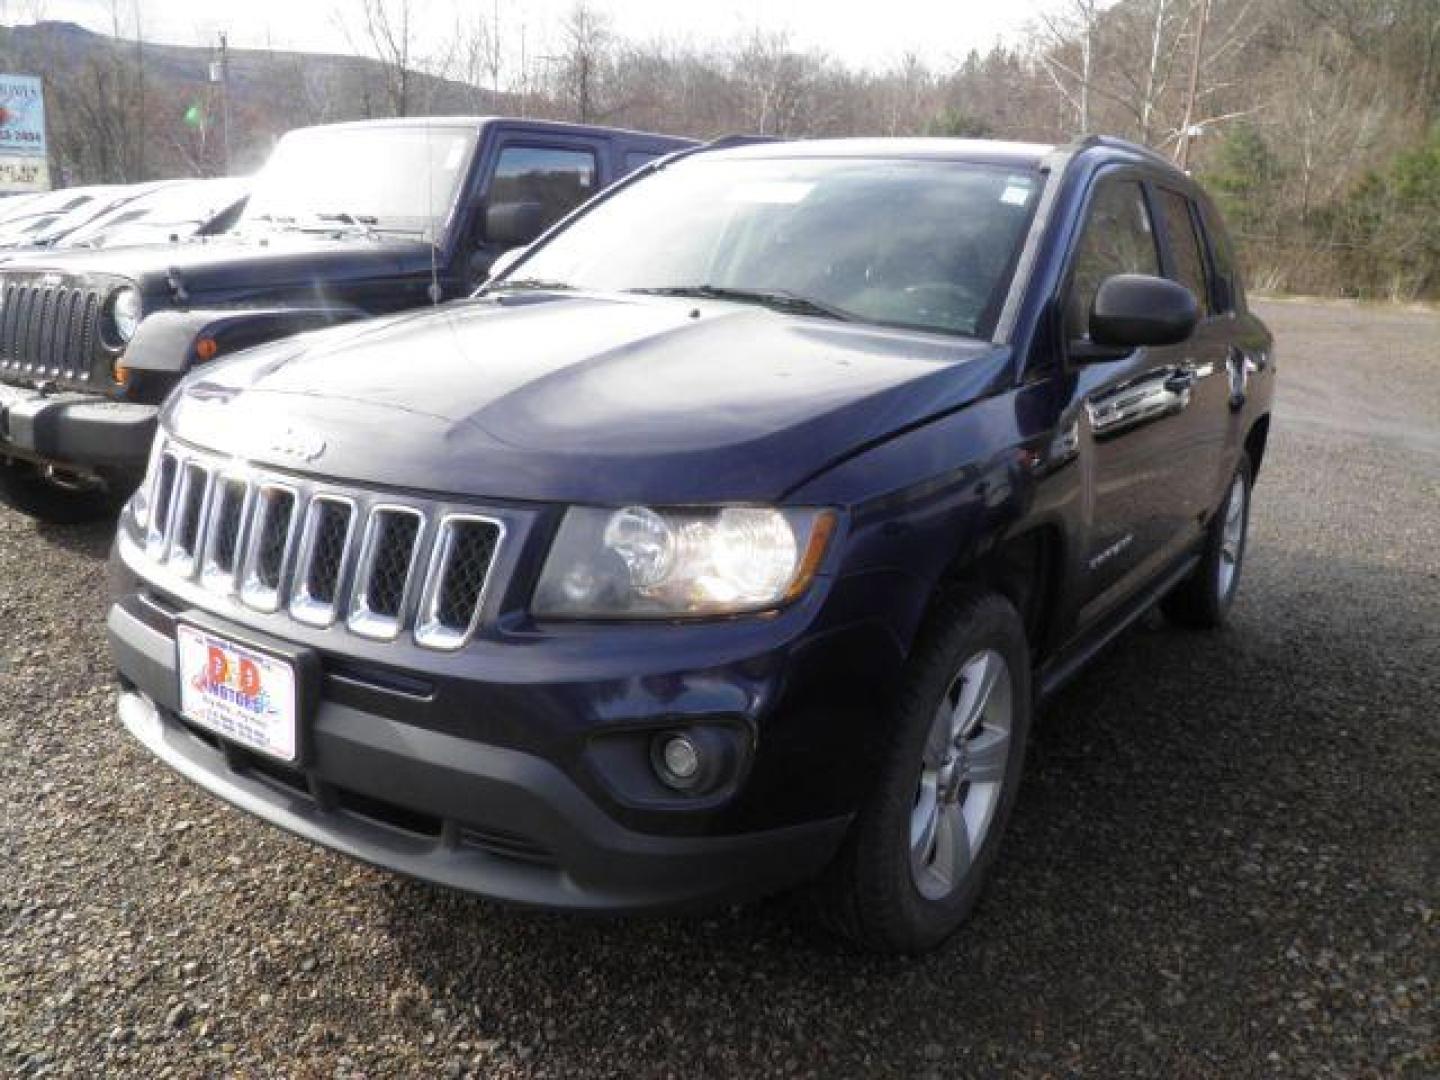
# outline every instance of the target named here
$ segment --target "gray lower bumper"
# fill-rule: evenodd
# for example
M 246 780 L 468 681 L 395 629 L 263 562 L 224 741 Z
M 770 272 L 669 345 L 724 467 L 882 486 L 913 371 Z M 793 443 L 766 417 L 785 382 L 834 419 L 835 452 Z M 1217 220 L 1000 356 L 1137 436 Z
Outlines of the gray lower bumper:
M 32 389 L 0 384 L 0 454 L 7 451 L 39 460 L 64 464 L 140 471 L 145 467 L 156 426 L 158 408 L 152 405 L 113 401 L 98 395 L 68 392 L 47 394 Z

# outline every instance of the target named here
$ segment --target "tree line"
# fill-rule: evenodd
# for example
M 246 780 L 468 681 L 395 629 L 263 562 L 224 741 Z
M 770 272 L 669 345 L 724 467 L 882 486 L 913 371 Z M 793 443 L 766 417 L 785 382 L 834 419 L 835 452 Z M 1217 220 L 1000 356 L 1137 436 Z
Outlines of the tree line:
M 232 53 L 227 129 L 232 169 L 258 163 L 279 132 L 301 124 L 380 116 L 467 111 L 577 120 L 707 137 L 735 133 L 805 138 L 858 134 L 971 136 L 1060 142 L 1088 133 L 1118 134 L 1147 144 L 1185 164 L 1215 193 L 1239 237 L 1252 281 L 1260 289 L 1403 299 L 1440 296 L 1440 0 L 1052 0 L 1018 38 L 941 63 L 906 54 L 881 69 L 850 66 L 788 34 L 759 28 L 708 46 L 633 38 L 599 9 L 579 0 L 554 27 L 533 27 L 500 3 L 464 5 L 446 33 L 436 35 L 432 7 L 417 0 L 341 0 L 335 25 L 359 60 L 257 50 Z M 0 38 L 0 60 L 12 71 L 46 75 L 53 157 L 72 183 L 223 170 L 216 87 L 205 78 L 206 51 L 148 45 L 116 4 L 114 33 L 80 55 L 57 56 L 66 35 L 7 31 Z

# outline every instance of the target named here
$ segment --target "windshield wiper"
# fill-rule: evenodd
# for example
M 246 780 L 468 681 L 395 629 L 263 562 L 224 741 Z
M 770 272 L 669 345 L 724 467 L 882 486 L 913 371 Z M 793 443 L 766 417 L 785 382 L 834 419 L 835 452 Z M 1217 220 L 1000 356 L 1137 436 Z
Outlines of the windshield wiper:
M 321 221 L 333 221 L 351 225 L 366 226 L 372 226 L 378 224 L 378 217 L 371 215 L 358 215 L 343 211 L 316 213 L 312 216 Z
M 629 289 L 624 291 L 641 294 L 723 300 L 757 304 L 788 313 L 823 317 L 843 321 L 856 321 L 858 316 L 843 309 L 818 300 L 782 290 L 749 289 L 707 285 L 647 287 Z
M 573 291 L 575 287 L 565 282 L 540 278 L 520 278 L 516 279 L 503 279 L 493 285 L 487 286 L 484 291 L 489 292 L 504 290 L 561 291 Z

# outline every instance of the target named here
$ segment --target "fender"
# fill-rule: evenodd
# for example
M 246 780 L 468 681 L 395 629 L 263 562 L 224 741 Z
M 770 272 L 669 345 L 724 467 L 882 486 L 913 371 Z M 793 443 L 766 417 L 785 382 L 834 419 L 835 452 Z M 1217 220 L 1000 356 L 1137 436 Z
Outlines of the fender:
M 131 370 L 182 374 L 203 359 L 196 352 L 196 344 L 203 337 L 215 341 L 217 348 L 211 359 L 301 332 L 370 317 L 372 313 L 353 305 L 338 304 L 260 308 L 222 308 L 156 312 L 141 322 L 125 354 L 124 363 Z

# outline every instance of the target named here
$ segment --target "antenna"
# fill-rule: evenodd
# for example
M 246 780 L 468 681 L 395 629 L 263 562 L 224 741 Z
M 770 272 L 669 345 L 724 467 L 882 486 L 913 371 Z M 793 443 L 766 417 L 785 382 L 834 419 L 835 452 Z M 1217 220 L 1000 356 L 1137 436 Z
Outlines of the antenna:
M 429 240 L 430 256 L 430 281 L 428 289 L 428 296 L 433 306 L 438 306 L 442 297 L 442 291 L 439 281 L 437 259 L 439 238 L 434 206 L 434 157 L 432 144 L 433 124 L 427 117 L 425 121 L 426 179 L 427 214 L 429 220 L 430 234 Z

